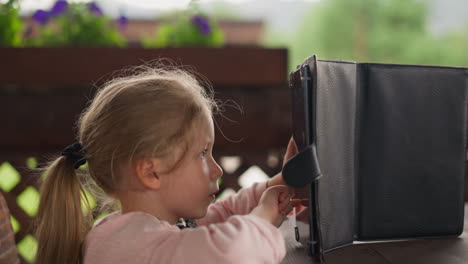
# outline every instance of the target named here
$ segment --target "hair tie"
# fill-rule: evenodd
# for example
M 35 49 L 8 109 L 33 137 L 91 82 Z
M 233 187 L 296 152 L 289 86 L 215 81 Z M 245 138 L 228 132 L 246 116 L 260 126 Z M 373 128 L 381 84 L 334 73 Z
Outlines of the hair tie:
M 81 166 L 86 163 L 85 153 L 84 152 L 82 148 L 82 145 L 78 142 L 73 144 L 66 147 L 63 151 L 61 155 L 67 158 L 68 160 L 73 161 L 75 170 Z

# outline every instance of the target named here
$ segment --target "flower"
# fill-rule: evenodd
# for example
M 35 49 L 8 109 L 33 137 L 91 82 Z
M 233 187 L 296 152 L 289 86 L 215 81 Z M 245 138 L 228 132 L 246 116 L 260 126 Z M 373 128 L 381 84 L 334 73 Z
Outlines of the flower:
M 38 9 L 32 16 L 34 20 L 42 25 L 45 25 L 47 23 L 50 16 L 49 12 L 47 11 L 42 10 Z
M 124 29 L 128 24 L 128 18 L 122 15 L 118 18 L 117 23 L 120 29 Z
M 68 2 L 63 0 L 58 0 L 60 1 L 56 1 L 54 5 L 49 12 L 51 16 L 58 16 L 62 14 L 67 8 L 68 4 Z
M 201 16 L 197 16 L 199 15 L 192 17 L 192 22 L 196 25 L 203 35 L 209 35 L 211 31 L 211 29 L 207 19 Z
M 98 16 L 102 16 L 103 14 L 102 10 L 101 9 L 95 2 L 92 2 L 88 4 L 88 8 L 91 13 Z

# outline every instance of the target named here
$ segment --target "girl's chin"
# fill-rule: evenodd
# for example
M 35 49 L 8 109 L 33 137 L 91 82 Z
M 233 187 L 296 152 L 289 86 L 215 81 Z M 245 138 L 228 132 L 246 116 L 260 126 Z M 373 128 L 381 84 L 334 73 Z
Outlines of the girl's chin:
M 199 219 L 205 217 L 207 213 L 209 205 L 215 201 L 210 197 L 209 197 L 206 204 L 200 207 L 199 208 L 198 210 L 191 213 L 191 217 L 184 217 L 182 218 Z
M 206 216 L 207 212 L 207 207 L 206 207 L 202 209 L 201 208 L 198 212 L 194 212 L 192 215 L 192 217 L 188 217 L 188 218 L 195 219 L 200 219 Z

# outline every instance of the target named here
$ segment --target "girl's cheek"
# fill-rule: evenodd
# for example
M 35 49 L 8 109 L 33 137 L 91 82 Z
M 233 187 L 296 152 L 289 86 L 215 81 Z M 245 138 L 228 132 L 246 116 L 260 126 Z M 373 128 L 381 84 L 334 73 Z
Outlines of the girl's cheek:
M 209 174 L 210 170 L 207 160 L 204 160 L 203 162 L 202 169 L 204 174 Z

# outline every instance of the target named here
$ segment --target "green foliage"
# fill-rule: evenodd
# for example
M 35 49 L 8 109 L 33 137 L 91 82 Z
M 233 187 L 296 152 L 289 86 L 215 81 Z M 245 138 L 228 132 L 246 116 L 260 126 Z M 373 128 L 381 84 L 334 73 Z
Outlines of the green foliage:
M 20 18 L 18 9 L 19 8 L 15 7 L 16 1 L 14 0 L 10 0 L 5 4 L 0 3 L 0 46 L 9 46 L 16 47 L 21 45 L 22 22 Z
M 119 31 L 117 24 L 109 18 L 103 15 L 92 13 L 89 8 L 88 4 L 84 3 L 70 3 L 62 14 L 52 17 L 48 23 L 40 27 L 38 36 L 32 38 L 27 40 L 27 44 L 31 46 L 63 46 L 67 45 L 72 46 L 114 46 L 123 47 L 127 45 L 126 41 Z
M 223 45 L 224 40 L 224 36 L 217 23 L 201 12 L 199 10 L 193 3 L 188 9 L 171 13 L 172 19 L 160 24 L 160 25 L 155 38 L 144 38 L 142 41 L 143 46 L 148 48 L 161 47 L 203 46 L 218 47 Z
M 428 10 L 428 2 L 417 0 L 324 0 L 315 5 L 307 12 L 302 23 L 289 43 L 290 51 L 290 70 L 294 69 L 296 65 L 302 63 L 305 58 L 315 53 L 320 58 L 366 62 L 443 65 L 456 66 L 468 66 L 468 30 L 464 33 L 451 33 L 441 36 L 431 35 L 427 30 Z

